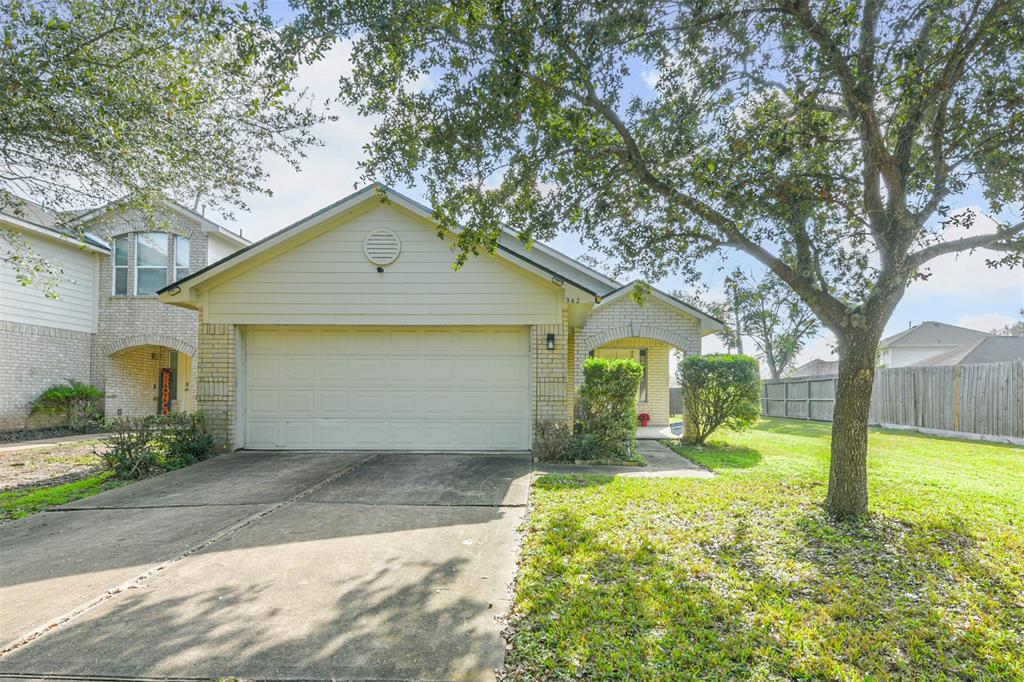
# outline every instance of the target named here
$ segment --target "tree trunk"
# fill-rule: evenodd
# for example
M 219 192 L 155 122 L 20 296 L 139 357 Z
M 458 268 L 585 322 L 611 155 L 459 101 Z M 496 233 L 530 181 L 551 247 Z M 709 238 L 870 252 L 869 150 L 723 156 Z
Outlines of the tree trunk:
M 867 429 L 875 367 L 876 349 L 882 330 L 858 328 L 848 331 L 839 341 L 839 369 L 832 429 L 831 457 L 826 509 L 833 519 L 845 519 L 863 516 L 868 513 L 867 458 Z

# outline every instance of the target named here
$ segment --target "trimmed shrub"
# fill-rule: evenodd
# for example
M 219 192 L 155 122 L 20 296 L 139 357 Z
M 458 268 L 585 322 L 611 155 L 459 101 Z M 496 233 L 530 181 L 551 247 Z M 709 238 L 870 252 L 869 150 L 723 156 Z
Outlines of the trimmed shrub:
M 155 416 L 122 417 L 107 422 L 111 434 L 101 441 L 107 447 L 103 452 L 97 451 L 107 469 L 113 472 L 117 478 L 127 480 L 141 479 L 163 471 L 161 453 L 157 441 L 159 417 Z
M 643 367 L 634 360 L 615 360 L 599 358 L 590 358 L 583 365 L 583 382 L 580 392 L 579 402 L 581 415 L 580 435 L 592 437 L 576 445 L 575 449 L 585 455 L 575 459 L 633 459 L 636 449 L 636 414 L 637 394 L 643 374 Z
M 47 389 L 31 403 L 30 415 L 43 414 L 56 414 L 63 415 L 67 426 L 77 431 L 84 430 L 88 424 L 99 416 L 99 404 L 104 395 L 102 390 L 74 379 L 68 379 L 66 383 L 55 385 Z
M 752 426 L 760 414 L 761 385 L 758 362 L 754 358 L 744 355 L 696 355 L 687 357 L 677 366 L 677 376 L 681 386 L 686 411 L 685 438 L 689 443 L 701 445 L 719 426 L 741 431 Z
M 207 430 L 204 413 L 198 412 L 179 412 L 169 414 L 161 418 L 163 429 L 160 433 L 159 438 L 166 469 L 180 468 L 211 457 L 214 453 L 214 440 Z
M 560 462 L 569 461 L 568 450 L 573 436 L 572 431 L 567 423 L 559 421 L 539 421 L 535 426 L 533 445 L 533 453 L 539 461 L 550 462 Z
M 108 447 L 105 451 L 98 453 L 107 468 L 119 478 L 128 480 L 145 478 L 171 469 L 181 468 L 214 455 L 214 442 L 206 427 L 205 416 L 201 413 L 172 413 L 164 416 L 151 416 L 114 419 L 107 424 L 112 434 L 101 441 Z

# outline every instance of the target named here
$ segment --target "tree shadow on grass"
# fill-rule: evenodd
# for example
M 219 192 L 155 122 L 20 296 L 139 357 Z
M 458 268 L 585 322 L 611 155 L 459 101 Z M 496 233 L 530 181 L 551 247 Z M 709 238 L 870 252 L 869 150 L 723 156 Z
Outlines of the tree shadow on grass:
M 580 679 L 1022 679 L 1024 634 L 1014 600 L 1020 600 L 1021 571 L 993 565 L 956 519 L 919 527 L 882 517 L 864 525 L 830 523 L 819 508 L 799 505 L 776 512 L 749 507 L 741 515 L 728 511 L 703 513 L 686 506 L 633 520 L 634 508 L 615 508 L 615 523 L 596 524 L 588 514 L 559 508 L 535 521 L 540 539 L 527 546 L 528 565 L 520 581 L 520 600 L 528 606 L 513 624 L 507 668 L 509 679 L 523 680 L 562 676 Z
M 747 469 L 757 466 L 762 461 L 763 457 L 759 451 L 749 447 L 733 446 L 716 444 L 701 446 L 682 446 L 680 455 L 695 462 L 700 465 L 711 470 L 728 469 Z
M 755 431 L 805 437 L 817 439 L 831 436 L 831 422 L 778 418 L 763 418 L 753 427 Z

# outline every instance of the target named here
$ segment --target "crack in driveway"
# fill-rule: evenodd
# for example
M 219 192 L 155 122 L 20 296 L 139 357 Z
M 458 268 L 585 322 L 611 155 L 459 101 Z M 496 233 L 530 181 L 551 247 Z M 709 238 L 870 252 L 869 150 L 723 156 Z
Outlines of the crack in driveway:
M 274 503 L 252 514 L 221 529 L 202 541 L 193 545 L 171 558 L 151 566 L 147 570 L 133 578 L 109 589 L 90 600 L 49 622 L 10 642 L 0 649 L 0 658 L 59 629 L 63 626 L 128 590 L 139 587 L 147 580 L 161 571 L 216 543 L 229 537 L 256 522 L 280 510 L 291 506 L 336 480 L 352 473 L 359 468 L 381 455 L 376 453 L 341 469 L 300 491 L 286 500 Z M 170 505 L 138 508 L 168 508 L 176 506 L 229 506 L 212 504 L 213 505 Z M 103 507 L 59 510 L 57 511 L 88 511 L 110 509 Z M 113 509 L 130 509 L 133 507 L 117 507 Z

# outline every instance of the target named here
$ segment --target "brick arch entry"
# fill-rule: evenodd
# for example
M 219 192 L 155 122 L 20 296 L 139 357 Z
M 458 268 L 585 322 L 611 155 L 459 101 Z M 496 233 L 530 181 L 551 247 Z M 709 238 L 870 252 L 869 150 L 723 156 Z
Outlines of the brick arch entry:
M 170 336 L 153 334 L 141 334 L 124 337 L 108 344 L 102 348 L 102 353 L 108 356 L 132 347 L 149 345 L 160 346 L 173 349 L 194 358 L 197 351 L 195 345 Z
M 628 338 L 646 338 L 664 342 L 686 353 L 690 340 L 683 334 L 653 325 L 638 323 L 633 323 L 626 325 L 604 330 L 593 335 L 585 336 L 578 341 L 580 354 L 584 358 L 591 351 L 605 344 L 618 340 Z

